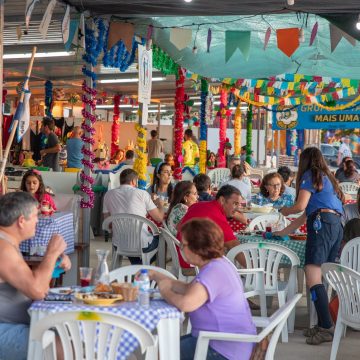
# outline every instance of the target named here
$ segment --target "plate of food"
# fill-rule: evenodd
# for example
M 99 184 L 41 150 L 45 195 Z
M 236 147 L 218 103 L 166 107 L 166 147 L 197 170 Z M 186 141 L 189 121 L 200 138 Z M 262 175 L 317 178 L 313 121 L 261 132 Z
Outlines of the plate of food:
M 49 289 L 49 293 L 57 295 L 69 295 L 75 292 L 77 288 L 78 287 L 59 287 L 57 288 L 53 288 Z
M 103 293 L 75 293 L 75 295 L 74 295 L 76 299 L 82 301 L 86 304 L 91 305 L 105 306 L 109 306 L 115 303 L 115 302 L 123 300 L 123 296 L 119 294 Z
M 307 237 L 307 234 L 290 234 L 289 236 L 291 240 L 306 241 Z
M 254 204 L 252 204 L 251 208 L 246 210 L 246 212 L 261 213 L 270 213 L 273 209 L 273 205 L 271 204 L 264 205 L 262 206 Z

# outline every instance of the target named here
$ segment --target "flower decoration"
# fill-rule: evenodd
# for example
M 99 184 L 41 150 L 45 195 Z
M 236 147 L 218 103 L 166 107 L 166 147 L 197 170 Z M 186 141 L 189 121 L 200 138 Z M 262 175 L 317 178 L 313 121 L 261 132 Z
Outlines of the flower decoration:
M 227 92 L 225 88 L 221 88 L 220 95 L 220 106 L 218 110 L 217 115 L 218 116 L 220 121 L 219 132 L 219 143 L 218 158 L 218 162 L 217 166 L 220 167 L 226 167 L 225 147 L 226 141 L 227 118 L 228 114 L 227 101 Z
M 234 122 L 234 155 L 239 156 L 240 156 L 241 152 L 241 116 L 240 101 L 238 101 L 238 104 L 236 108 Z
M 246 161 L 249 165 L 251 163 L 251 159 L 252 143 L 252 127 L 253 113 L 252 108 L 254 107 L 250 104 L 248 109 L 247 116 L 247 124 L 246 143 Z
M 80 100 L 80 96 L 76 93 L 71 93 L 70 95 L 69 93 L 68 102 L 72 105 L 76 105 Z
M 200 118 L 200 135 L 199 154 L 200 158 L 199 159 L 199 169 L 201 173 L 206 173 L 207 151 L 207 125 L 206 116 L 208 109 L 207 103 L 208 99 L 208 88 L 209 86 L 207 80 L 203 79 L 201 81 L 201 95 Z
M 139 180 L 138 181 L 138 188 L 146 190 L 146 184 L 147 160 L 146 145 L 146 140 L 147 130 L 139 124 L 135 124 L 135 129 L 138 133 L 137 142 L 137 147 L 135 150 L 137 157 L 134 162 L 133 169 L 137 172 Z
M 120 126 L 120 107 L 119 109 L 120 101 L 120 97 L 119 95 L 115 95 L 113 99 L 114 108 L 113 113 L 114 113 L 113 117 L 113 121 L 111 129 L 111 157 L 113 157 L 119 149 Z

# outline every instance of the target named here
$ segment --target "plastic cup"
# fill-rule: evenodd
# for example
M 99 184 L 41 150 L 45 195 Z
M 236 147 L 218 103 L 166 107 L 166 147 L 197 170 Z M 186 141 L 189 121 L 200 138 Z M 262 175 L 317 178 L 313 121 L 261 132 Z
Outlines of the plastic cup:
M 80 274 L 80 283 L 81 287 L 85 287 L 90 285 L 92 276 L 93 268 L 89 267 L 81 267 L 79 268 Z

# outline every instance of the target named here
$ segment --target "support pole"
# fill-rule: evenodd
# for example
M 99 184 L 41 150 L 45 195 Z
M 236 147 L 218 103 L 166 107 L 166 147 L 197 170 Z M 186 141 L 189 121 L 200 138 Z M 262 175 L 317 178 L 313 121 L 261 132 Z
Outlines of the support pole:
M 158 102 L 157 111 L 157 131 L 158 137 L 160 140 L 160 130 L 161 114 L 161 104 L 162 103 Z
M 257 115 L 257 149 L 257 166 L 260 166 L 260 132 L 261 114 L 261 111 L 259 106 L 258 108 Z
M 280 167 L 279 166 L 280 150 L 280 144 L 281 134 L 281 130 L 278 130 L 277 133 L 277 147 L 276 168 Z
M 3 157 L 3 146 L 2 142 L 3 136 L 2 132 L 3 126 L 3 70 L 1 70 L 0 73 L 0 103 L 1 105 L 0 116 L 0 158 L 2 161 L 6 161 Z M 0 0 L 0 69 L 3 69 L 3 43 L 4 23 L 4 0 Z M 4 177 L 2 177 L 1 182 L 1 193 L 5 195 L 5 186 Z

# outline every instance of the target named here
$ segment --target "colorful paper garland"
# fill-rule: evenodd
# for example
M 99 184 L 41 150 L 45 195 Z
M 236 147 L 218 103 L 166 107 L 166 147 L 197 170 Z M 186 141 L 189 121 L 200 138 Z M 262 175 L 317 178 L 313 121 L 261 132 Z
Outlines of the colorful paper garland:
M 111 157 L 112 157 L 116 154 L 120 147 L 119 148 L 120 127 L 120 106 L 119 108 L 120 102 L 120 97 L 119 95 L 115 95 L 113 99 L 114 108 L 113 111 L 113 121 L 111 129 Z
M 137 146 L 135 150 L 137 157 L 134 162 L 133 169 L 137 172 L 138 176 L 138 188 L 145 190 L 146 189 L 147 181 L 146 175 L 147 169 L 147 163 L 146 142 L 147 130 L 139 124 L 135 124 L 135 129 L 138 133 L 137 140 Z

